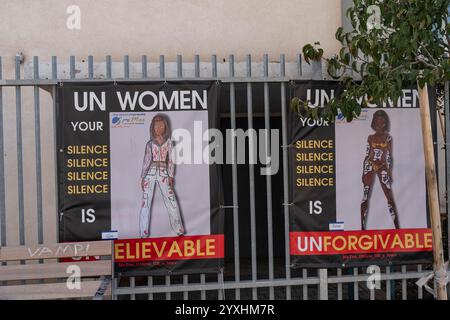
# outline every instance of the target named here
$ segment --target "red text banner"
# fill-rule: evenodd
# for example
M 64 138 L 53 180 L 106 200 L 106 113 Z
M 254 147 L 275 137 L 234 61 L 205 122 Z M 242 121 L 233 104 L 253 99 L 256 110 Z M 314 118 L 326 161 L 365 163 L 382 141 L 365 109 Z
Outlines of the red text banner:
M 432 251 L 432 234 L 431 229 L 404 229 L 400 230 L 381 230 L 321 232 L 290 232 L 290 251 L 291 255 L 303 256 L 308 255 L 324 255 L 345 254 L 368 253 L 386 253 L 409 252 Z
M 206 235 L 202 236 L 167 237 L 163 238 L 134 239 L 116 240 L 114 243 L 114 248 L 115 262 L 131 262 L 154 261 L 188 260 L 195 259 L 220 259 L 224 257 L 224 239 L 223 235 Z

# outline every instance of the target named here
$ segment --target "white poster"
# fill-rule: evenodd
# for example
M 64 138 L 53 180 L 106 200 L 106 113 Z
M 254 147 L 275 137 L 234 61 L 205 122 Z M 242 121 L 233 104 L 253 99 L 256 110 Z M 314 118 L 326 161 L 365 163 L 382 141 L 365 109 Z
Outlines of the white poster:
M 389 184 L 392 196 L 391 202 L 395 205 L 400 229 L 427 228 L 426 215 L 426 194 L 424 164 L 424 158 L 419 109 L 401 108 L 384 108 L 381 112 L 385 112 L 388 117 L 389 127 L 384 134 L 383 139 L 388 140 L 391 147 L 390 158 L 392 175 L 386 174 L 385 180 L 389 180 Z M 336 197 L 336 214 L 338 222 L 343 222 L 346 231 L 361 230 L 361 206 L 365 196 L 363 177 L 368 140 L 369 136 L 373 136 L 375 132 L 372 127 L 375 111 L 380 113 L 380 109 L 364 109 L 360 118 L 349 123 L 345 121 L 337 121 L 335 126 L 336 140 L 336 193 L 341 196 Z M 376 173 L 373 178 L 372 186 L 367 195 L 366 230 L 373 230 L 394 229 L 394 223 L 388 203 L 388 198 L 382 189 L 383 179 L 380 173 L 381 180 Z M 375 146 L 377 142 L 372 142 Z
M 118 231 L 119 239 L 171 237 L 179 235 L 209 235 L 211 215 L 210 204 L 210 194 L 209 165 L 203 162 L 195 162 L 193 158 L 195 153 L 194 144 L 174 136 L 175 131 L 193 139 L 194 135 L 204 131 L 208 129 L 208 111 L 183 111 L 181 112 L 152 112 L 132 113 L 118 112 L 110 113 L 111 193 L 111 228 Z M 164 163 L 164 167 L 158 167 L 161 159 L 154 158 L 149 167 L 145 168 L 146 149 L 153 147 L 156 153 L 168 146 L 168 139 L 174 149 L 169 151 L 169 162 L 173 162 L 169 167 Z M 165 138 L 160 141 L 161 146 L 151 138 L 152 121 L 156 123 L 163 123 L 167 130 Z M 172 187 L 173 193 L 168 195 L 167 189 Z M 175 163 L 183 156 L 184 163 Z M 159 157 L 154 151 L 152 157 Z M 178 211 L 171 208 L 178 206 Z M 180 148 L 183 143 L 186 148 Z M 158 130 L 154 125 L 153 130 Z

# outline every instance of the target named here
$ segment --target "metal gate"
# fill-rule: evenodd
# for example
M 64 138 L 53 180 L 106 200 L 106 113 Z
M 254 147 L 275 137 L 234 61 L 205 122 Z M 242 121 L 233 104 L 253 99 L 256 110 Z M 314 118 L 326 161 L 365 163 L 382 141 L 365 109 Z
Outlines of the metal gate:
M 105 61 L 95 63 L 92 55 L 77 62 L 73 55 L 66 64 L 54 57 L 44 63 L 35 57 L 27 63 L 20 54 L 16 56 L 9 78 L 2 77 L 2 62 L 0 56 L 0 155 L 0 246 L 55 242 L 57 225 L 56 218 L 56 151 L 55 90 L 60 80 L 94 81 L 103 79 L 126 81 L 193 79 L 220 79 L 224 84 L 222 122 L 226 128 L 234 129 L 242 127 L 253 128 L 256 122 L 266 130 L 276 125 L 281 131 L 281 161 L 278 183 L 273 176 L 258 177 L 255 165 L 245 165 L 245 175 L 239 174 L 242 165 L 233 164 L 225 169 L 231 187 L 225 198 L 224 206 L 230 238 L 226 238 L 226 247 L 230 248 L 224 269 L 218 274 L 114 278 L 114 299 L 123 299 L 339 299 L 430 299 L 431 295 L 415 285 L 415 281 L 432 270 L 432 265 L 387 266 L 381 269 L 379 288 L 366 286 L 370 275 L 365 268 L 291 270 L 289 252 L 289 215 L 286 104 L 289 79 L 323 79 L 321 63 L 304 64 L 300 54 L 294 62 L 286 62 L 283 54 L 271 61 L 266 53 L 258 63 L 252 63 L 252 57 L 248 54 L 242 62 L 236 62 L 233 54 L 219 62 L 214 54 L 208 62 L 201 62 L 199 55 L 187 64 L 179 54 L 174 62 L 166 62 L 162 55 L 154 62 L 143 55 L 140 62 L 130 62 L 128 55 L 120 62 L 113 62 L 111 56 L 107 56 Z M 243 197 L 247 206 L 245 211 L 241 205 Z M 264 211 L 255 210 L 264 202 Z M 264 190 L 263 194 L 256 194 L 256 190 Z

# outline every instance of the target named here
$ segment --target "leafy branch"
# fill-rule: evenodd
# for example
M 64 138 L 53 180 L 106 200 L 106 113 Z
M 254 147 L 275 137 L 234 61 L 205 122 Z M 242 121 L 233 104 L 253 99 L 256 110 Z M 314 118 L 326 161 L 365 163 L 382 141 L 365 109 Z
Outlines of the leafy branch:
M 450 79 L 449 47 L 450 39 L 450 26 L 448 22 L 448 10 L 450 0 L 394 0 L 390 1 L 376 0 L 353 0 L 353 6 L 346 12 L 354 30 L 346 32 L 342 27 L 336 30 L 335 37 L 342 47 L 336 55 L 326 58 L 319 42 L 303 46 L 303 53 L 306 63 L 323 60 L 326 64 L 329 76 L 342 84 L 345 90 L 341 96 L 332 98 L 327 106 L 320 110 L 311 107 L 309 102 L 294 98 L 291 102 L 291 107 L 295 112 L 312 117 L 323 117 L 330 121 L 334 120 L 339 111 L 350 121 L 360 115 L 361 109 L 369 104 L 381 104 L 389 100 L 395 101 L 401 96 L 403 87 L 417 83 L 422 89 L 425 84 L 434 85 L 441 84 Z M 378 6 L 380 15 L 377 27 L 372 27 L 373 12 L 368 10 L 369 6 Z

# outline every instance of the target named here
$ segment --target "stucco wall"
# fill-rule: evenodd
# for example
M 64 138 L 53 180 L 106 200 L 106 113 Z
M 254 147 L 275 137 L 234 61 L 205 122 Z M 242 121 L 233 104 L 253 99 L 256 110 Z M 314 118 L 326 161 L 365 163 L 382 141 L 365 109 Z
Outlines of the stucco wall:
M 43 58 L 56 55 L 63 59 L 71 55 L 83 58 L 90 54 L 98 58 L 110 54 L 115 59 L 121 59 L 124 54 L 130 54 L 130 59 L 139 59 L 142 54 L 155 58 L 164 53 L 171 60 L 178 54 L 192 60 L 195 53 L 208 58 L 213 54 L 217 54 L 219 58 L 225 58 L 232 53 L 236 55 L 236 59 L 243 58 L 246 53 L 253 54 L 257 60 L 264 52 L 278 57 L 279 53 L 285 53 L 288 59 L 293 59 L 305 43 L 319 41 L 327 52 L 335 52 L 339 45 L 334 38 L 334 32 L 341 24 L 341 0 L 245 0 L 173 0 L 159 1 L 137 0 L 75 0 L 2 0 L 0 4 L 0 52 L 9 63 L 16 52 L 23 52 L 28 59 L 37 54 Z M 66 8 L 74 3 L 81 8 L 81 30 L 69 30 L 66 26 L 66 21 L 69 16 L 66 12 Z

